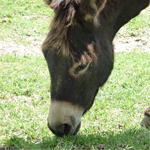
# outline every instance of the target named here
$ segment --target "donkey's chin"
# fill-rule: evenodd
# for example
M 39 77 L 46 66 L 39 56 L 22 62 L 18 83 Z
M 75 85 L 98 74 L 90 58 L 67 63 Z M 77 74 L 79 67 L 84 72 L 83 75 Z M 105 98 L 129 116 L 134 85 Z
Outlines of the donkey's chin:
M 80 122 L 75 131 L 73 135 L 76 135 L 78 132 L 81 126 L 81 122 Z

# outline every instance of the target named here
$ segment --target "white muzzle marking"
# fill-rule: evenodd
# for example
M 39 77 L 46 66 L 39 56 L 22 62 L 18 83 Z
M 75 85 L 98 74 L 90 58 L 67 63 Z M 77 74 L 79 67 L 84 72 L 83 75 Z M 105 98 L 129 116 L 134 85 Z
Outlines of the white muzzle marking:
M 82 113 L 83 115 L 84 110 L 83 108 L 76 105 L 72 104 L 69 102 L 62 101 L 52 100 L 50 104 L 49 110 L 48 121 L 49 125 L 52 129 L 56 131 L 56 127 L 62 124 L 67 124 L 71 126 L 71 129 L 69 134 L 74 134 L 75 131 L 77 127 L 81 121 Z

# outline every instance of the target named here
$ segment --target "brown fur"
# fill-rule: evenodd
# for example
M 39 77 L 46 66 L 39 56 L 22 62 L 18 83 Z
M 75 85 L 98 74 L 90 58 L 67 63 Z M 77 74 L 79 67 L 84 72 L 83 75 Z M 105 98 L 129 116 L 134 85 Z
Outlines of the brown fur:
M 90 21 L 97 16 L 98 16 L 98 15 L 103 9 L 107 1 L 108 0 L 82 0 L 80 6 L 81 4 L 80 8 L 80 12 L 82 13 L 84 19 L 88 21 Z
M 142 125 L 140 126 L 150 127 L 150 107 L 149 107 L 145 110 L 144 114 L 144 118 L 142 120 L 140 124 Z
M 141 10 L 147 7 L 149 3 L 149 0 L 45 0 L 46 3 L 54 10 L 55 14 L 54 18 L 51 24 L 51 29 L 46 39 L 43 44 L 42 49 L 46 59 L 51 79 L 51 101 L 56 100 L 57 102 L 61 102 L 61 104 L 68 102 L 73 105 L 81 107 L 83 111 L 81 115 L 85 114 L 92 106 L 96 95 L 100 87 L 104 85 L 111 73 L 114 65 L 114 55 L 113 46 L 112 42 L 118 30 L 130 20 L 139 14 Z M 55 134 L 59 136 L 68 135 L 75 135 L 78 131 L 80 127 L 81 121 L 77 118 L 76 120 L 76 114 L 72 113 L 71 116 L 67 116 L 68 120 L 63 114 L 59 112 L 60 115 L 56 115 L 56 116 L 50 117 L 48 124 L 49 129 Z M 145 115 L 141 125 L 150 126 L 150 108 L 145 111 Z M 62 110 L 64 111 L 68 112 L 67 108 Z M 53 120 L 53 117 L 55 117 L 56 121 Z M 65 118 L 63 119 L 60 122 L 60 118 Z M 74 122 L 71 126 L 70 122 Z M 96 63 L 93 62 L 94 59 Z M 64 56 L 68 56 L 67 58 Z
M 51 32 L 47 37 L 44 42 L 42 46 L 43 52 L 51 47 L 53 49 L 60 49 L 61 47 L 62 52 L 64 55 L 68 55 L 69 53 L 69 48 L 67 36 L 67 30 L 69 26 L 73 23 L 73 19 L 75 14 L 75 9 L 73 5 L 75 4 L 71 3 L 68 3 L 68 0 L 66 1 L 58 0 L 54 1 L 55 0 L 51 1 L 48 1 L 50 2 L 46 4 L 50 4 L 50 7 L 54 9 L 55 15 L 53 20 L 51 24 Z
M 62 52 L 64 54 L 63 55 L 67 56 L 70 54 L 74 56 L 75 50 L 71 49 L 69 43 L 68 37 L 67 36 L 68 28 L 71 26 L 78 26 L 78 22 L 77 20 L 78 16 L 82 18 L 82 19 L 86 21 L 93 22 L 93 24 L 98 24 L 98 22 L 96 18 L 100 11 L 102 11 L 105 5 L 106 1 L 106 0 L 80 0 L 45 0 L 46 3 L 54 10 L 55 14 L 54 18 L 50 26 L 51 30 L 47 37 L 43 43 L 42 47 L 43 53 L 45 53 L 50 49 L 56 49 Z M 85 52 L 76 57 L 77 58 L 83 62 L 88 61 L 88 59 L 89 59 L 87 55 L 90 55 L 96 63 L 96 56 L 94 48 L 94 43 L 87 43 L 86 46 L 87 52 Z M 75 9 L 78 8 L 79 8 L 79 10 Z M 78 55 L 80 54 L 75 54 Z
M 96 63 L 96 50 L 99 49 L 100 51 L 100 46 L 92 41 L 85 41 L 87 42 L 81 44 L 84 48 L 83 52 L 74 48 L 72 48 L 70 42 L 71 42 L 68 36 L 69 31 L 70 27 L 78 26 L 82 28 L 81 25 L 81 21 L 84 25 L 91 26 L 95 26 L 96 29 L 98 25 L 99 25 L 106 20 L 108 23 L 112 21 L 116 17 L 118 17 L 117 12 L 119 15 L 120 8 L 127 3 L 131 5 L 129 0 L 43 0 L 54 10 L 55 14 L 55 15 L 52 22 L 50 27 L 51 29 L 47 37 L 43 43 L 42 46 L 42 50 L 44 54 L 44 55 L 50 50 L 56 50 L 61 51 L 64 56 L 66 56 L 71 55 L 71 56 L 79 61 L 85 61 L 80 59 L 85 58 L 87 62 L 88 61 L 87 56 L 88 54 Z M 120 27 L 128 21 L 129 20 L 123 19 L 125 20 L 120 23 L 119 21 L 116 28 L 119 30 Z M 136 7 L 137 0 L 132 0 L 132 5 Z M 126 16 L 126 14 L 123 15 Z
M 144 115 L 148 117 L 150 117 L 150 107 L 146 109 Z

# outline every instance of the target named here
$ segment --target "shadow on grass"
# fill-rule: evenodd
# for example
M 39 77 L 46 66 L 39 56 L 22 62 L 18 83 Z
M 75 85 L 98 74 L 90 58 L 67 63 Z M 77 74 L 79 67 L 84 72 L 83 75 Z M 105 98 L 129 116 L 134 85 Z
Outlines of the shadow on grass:
M 25 140 L 24 138 L 16 137 L 17 136 L 12 137 L 5 142 L 5 146 L 0 146 L 0 150 L 9 149 L 25 149 L 23 150 L 30 149 L 128 149 L 132 150 L 137 149 L 150 149 L 150 129 L 141 128 L 139 129 L 130 129 L 121 131 L 121 130 L 116 133 L 114 131 L 102 132 L 98 132 L 95 134 L 84 134 L 81 132 L 76 136 L 66 136 L 62 138 L 56 137 L 57 136 L 49 137 L 45 137 L 41 140 L 37 142 L 33 142 L 32 140 Z

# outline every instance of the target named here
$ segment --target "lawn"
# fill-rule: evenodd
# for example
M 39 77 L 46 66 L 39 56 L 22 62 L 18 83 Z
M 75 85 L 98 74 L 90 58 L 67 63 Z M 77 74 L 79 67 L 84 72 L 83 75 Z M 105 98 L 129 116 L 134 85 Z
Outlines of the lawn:
M 144 110 L 150 105 L 150 53 L 135 49 L 130 52 L 119 52 L 115 54 L 115 67 L 109 79 L 102 89 L 100 89 L 93 106 L 82 118 L 82 125 L 79 133 L 75 136 L 66 136 L 62 138 L 57 137 L 50 132 L 47 126 L 47 119 L 50 100 L 50 80 L 46 62 L 45 61 L 43 56 L 10 54 L 8 53 L 0 55 L 0 150 L 9 149 L 24 150 L 33 149 L 37 150 L 44 149 L 106 149 L 115 150 L 119 149 L 142 150 L 150 149 L 150 129 L 143 128 L 139 125 L 142 119 Z M 34 40 L 28 41 L 29 34 L 38 40 L 42 40 L 43 36 L 47 33 L 50 20 L 53 12 L 47 8 L 41 0 L 28 0 L 24 1 L 18 0 L 2 0 L 0 7 L 0 31 L 1 29 L 0 38 L 2 40 L 11 40 L 17 43 L 21 43 L 25 45 L 30 44 Z M 140 31 L 145 31 L 150 28 L 150 11 L 135 18 L 124 27 L 117 38 L 130 34 L 136 36 L 142 35 Z
M 1 40 L 10 41 L 14 41 L 18 43 L 21 43 L 25 45 L 30 44 L 32 44 L 33 41 L 37 40 L 41 41 L 48 31 L 50 22 L 51 19 L 50 19 L 53 14 L 53 11 L 48 8 L 44 3 L 43 0 L 24 0 L 26 1 L 20 0 L 1 0 L 0 10 L 0 29 L 1 33 L 0 34 L 0 38 Z M 30 41 L 29 37 L 32 37 Z
M 141 128 L 139 124 L 143 116 L 143 112 L 146 107 L 150 105 L 149 96 L 150 98 L 150 68 L 149 70 L 150 62 L 150 53 L 129 52 L 131 53 L 117 53 L 115 59 L 115 67 L 111 76 L 106 84 L 99 92 L 92 108 L 82 119 L 82 126 L 77 136 L 73 137 L 69 137 L 59 138 L 53 135 L 46 126 L 49 104 L 49 76 L 44 58 L 41 56 L 25 56 L 11 55 L 7 54 L 0 56 L 0 81 L 1 85 L 0 90 L 0 115 L 0 127 L 0 145 L 9 145 L 11 149 L 18 149 L 22 148 L 29 149 L 48 149 L 52 148 L 65 149 L 78 149 L 84 147 L 94 149 L 98 148 L 101 146 L 107 149 L 117 149 L 122 148 L 127 149 L 131 148 L 136 149 L 142 149 L 148 146 L 149 148 L 150 134 L 150 130 L 143 128 Z

